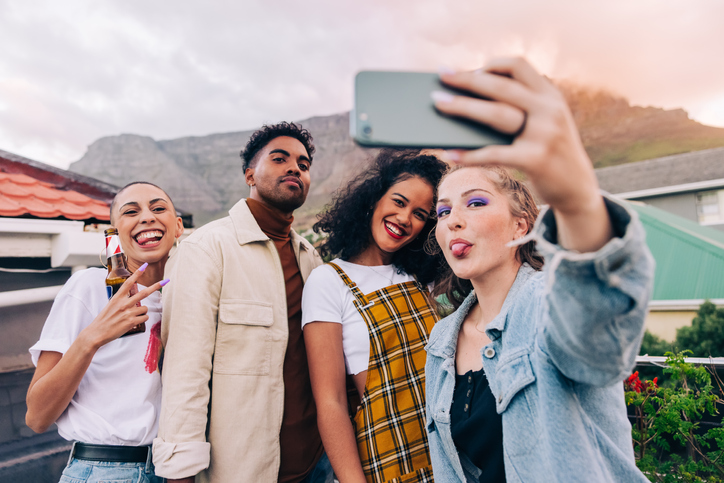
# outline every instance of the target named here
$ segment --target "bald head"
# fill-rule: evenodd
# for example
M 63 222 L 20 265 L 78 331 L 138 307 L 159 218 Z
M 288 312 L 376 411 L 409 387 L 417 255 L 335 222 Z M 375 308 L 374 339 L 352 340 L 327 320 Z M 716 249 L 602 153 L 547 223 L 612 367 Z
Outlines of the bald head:
M 171 198 L 165 190 L 154 184 L 149 182 L 141 181 L 135 181 L 126 185 L 119 190 L 113 199 L 110 205 L 110 221 L 111 225 L 115 225 L 116 215 L 116 209 L 118 201 L 125 190 L 130 187 L 136 185 L 146 185 L 157 189 L 164 193 L 168 201 L 171 205 L 175 213 L 175 207 Z

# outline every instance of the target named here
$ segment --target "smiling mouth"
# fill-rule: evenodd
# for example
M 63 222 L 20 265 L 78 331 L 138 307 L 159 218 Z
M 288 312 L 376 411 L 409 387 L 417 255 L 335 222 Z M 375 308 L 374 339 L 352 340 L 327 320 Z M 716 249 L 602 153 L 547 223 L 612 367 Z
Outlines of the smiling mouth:
M 397 225 L 384 221 L 384 225 L 387 231 L 393 238 L 397 239 L 401 239 L 407 234 L 404 230 Z
M 160 241 L 164 234 L 159 230 L 148 230 L 150 231 L 145 231 L 138 234 L 134 237 L 136 241 L 140 246 L 144 247 L 148 247 L 157 245 Z

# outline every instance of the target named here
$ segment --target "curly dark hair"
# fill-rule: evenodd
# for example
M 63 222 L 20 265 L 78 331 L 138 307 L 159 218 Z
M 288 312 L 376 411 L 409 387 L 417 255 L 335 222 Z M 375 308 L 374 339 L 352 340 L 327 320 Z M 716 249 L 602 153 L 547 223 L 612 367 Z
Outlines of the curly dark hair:
M 245 147 L 241 150 L 240 155 L 242 159 L 244 172 L 251 167 L 258 152 L 266 146 L 269 142 L 278 137 L 285 136 L 294 138 L 301 142 L 304 146 L 311 162 L 315 149 L 312 135 L 299 124 L 284 122 L 271 125 L 265 125 L 260 129 L 254 132 L 251 136 Z
M 447 165 L 434 156 L 422 154 L 418 151 L 404 151 L 382 150 L 370 167 L 336 192 L 331 203 L 325 207 L 325 211 L 318 215 L 319 221 L 312 226 L 316 233 L 324 232 L 329 235 L 318 249 L 324 257 L 338 257 L 344 260 L 348 260 L 360 254 L 369 246 L 371 234 L 371 221 L 375 207 L 384 194 L 396 183 L 417 176 L 430 184 L 435 192 L 438 184 L 447 169 Z M 430 255 L 424 251 L 424 243 L 437 222 L 432 212 L 420 234 L 412 242 L 393 254 L 392 263 L 399 271 L 415 276 L 420 283 L 427 284 L 434 280 L 444 260 L 441 254 Z

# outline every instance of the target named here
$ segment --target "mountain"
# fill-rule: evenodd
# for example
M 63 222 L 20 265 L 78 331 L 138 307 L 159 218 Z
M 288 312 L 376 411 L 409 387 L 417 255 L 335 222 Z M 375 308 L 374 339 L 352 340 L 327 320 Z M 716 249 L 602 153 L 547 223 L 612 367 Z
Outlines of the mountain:
M 70 170 L 121 186 L 135 180 L 150 181 L 164 188 L 174 200 L 178 208 L 193 214 L 196 227 L 224 215 L 240 198 L 248 196 L 249 190 L 244 180 L 240 150 L 246 143 L 253 131 L 248 131 L 156 141 L 149 137 L 129 134 L 101 138 L 94 142 L 80 160 L 70 165 Z M 348 135 L 349 128 L 348 113 L 307 119 L 300 123 L 313 134 L 316 151 L 313 161 L 312 177 L 313 181 L 306 204 L 295 213 L 295 226 L 311 226 L 317 213 L 329 200 L 331 195 L 341 184 L 366 166 L 368 158 L 376 151 L 358 147 Z
M 724 146 L 724 129 L 703 125 L 689 118 L 687 112 L 682 109 L 666 110 L 654 107 L 631 106 L 626 99 L 601 90 L 594 90 L 568 83 L 559 83 L 558 85 L 570 106 L 579 129 L 583 143 L 596 168 L 621 164 L 670 155 Z
M 166 189 L 179 208 L 193 214 L 196 227 L 224 215 L 239 198 L 249 195 L 241 168 L 240 149 L 245 145 L 253 131 L 243 131 L 158 141 L 146 136 L 127 134 L 100 138 L 91 145 L 81 159 L 70 166 L 70 170 L 120 186 L 135 180 L 150 181 Z M 558 83 L 572 110 L 585 147 L 597 168 L 679 153 L 724 146 L 724 129 L 702 125 L 688 118 L 687 113 L 680 109 L 668 110 L 652 107 L 631 106 L 625 99 L 606 92 L 565 83 Z M 363 170 L 376 151 L 357 146 L 350 137 L 348 113 L 306 119 L 299 122 L 312 133 L 317 151 L 314 157 L 312 172 L 312 184 L 307 202 L 295 215 L 295 227 L 308 228 L 337 188 Z

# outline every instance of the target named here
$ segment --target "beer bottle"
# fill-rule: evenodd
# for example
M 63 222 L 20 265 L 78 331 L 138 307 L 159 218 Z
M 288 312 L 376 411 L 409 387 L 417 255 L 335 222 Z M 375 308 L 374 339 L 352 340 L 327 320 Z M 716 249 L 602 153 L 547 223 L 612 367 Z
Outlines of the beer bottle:
M 128 269 L 124 255 L 121 247 L 117 229 L 112 227 L 105 230 L 106 249 L 108 273 L 105 281 L 109 300 L 119 289 L 123 284 L 132 274 Z M 141 333 L 145 332 L 145 323 L 141 323 L 133 327 L 121 337 L 137 333 Z M 130 295 L 137 293 L 137 288 L 135 284 L 130 291 Z

